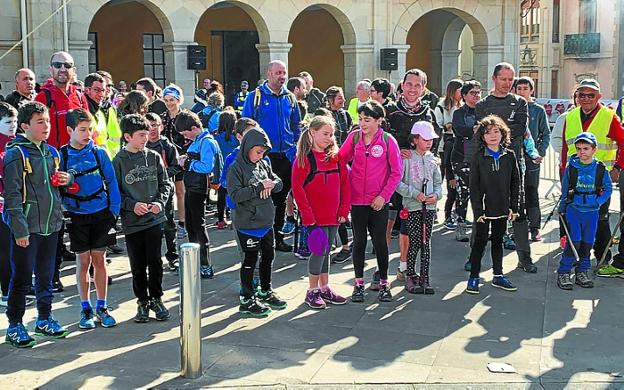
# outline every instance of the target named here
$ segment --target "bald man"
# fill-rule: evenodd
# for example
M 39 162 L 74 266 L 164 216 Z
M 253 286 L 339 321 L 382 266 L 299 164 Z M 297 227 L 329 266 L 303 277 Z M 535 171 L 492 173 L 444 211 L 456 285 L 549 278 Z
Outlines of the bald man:
M 35 75 L 33 71 L 27 68 L 21 68 L 15 74 L 15 89 L 11 94 L 6 97 L 5 101 L 17 109 L 26 103 L 34 100 L 35 94 Z

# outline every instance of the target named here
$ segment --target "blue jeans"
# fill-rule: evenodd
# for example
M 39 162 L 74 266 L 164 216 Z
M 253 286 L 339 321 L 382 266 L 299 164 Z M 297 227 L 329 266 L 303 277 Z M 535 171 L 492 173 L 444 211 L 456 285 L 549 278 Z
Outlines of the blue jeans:
M 29 238 L 29 245 L 24 248 L 15 244 L 15 236 L 11 236 L 10 253 L 10 259 L 12 272 L 10 280 L 8 305 L 6 313 L 11 326 L 15 326 L 16 323 L 21 322 L 25 311 L 25 297 L 30 288 L 33 269 L 35 276 L 35 290 L 37 301 L 38 319 L 47 319 L 51 311 L 52 300 L 53 296 L 52 289 L 52 279 L 55 271 L 56 251 L 58 236 L 58 231 L 47 236 L 31 234 Z
M 558 273 L 569 273 L 574 265 L 575 259 L 571 245 L 574 245 L 579 255 L 580 261 L 576 268 L 576 272 L 585 272 L 591 268 L 590 255 L 596 234 L 598 223 L 598 211 L 580 212 L 572 207 L 567 207 L 566 212 L 566 220 L 570 236 L 567 241 L 560 263 Z

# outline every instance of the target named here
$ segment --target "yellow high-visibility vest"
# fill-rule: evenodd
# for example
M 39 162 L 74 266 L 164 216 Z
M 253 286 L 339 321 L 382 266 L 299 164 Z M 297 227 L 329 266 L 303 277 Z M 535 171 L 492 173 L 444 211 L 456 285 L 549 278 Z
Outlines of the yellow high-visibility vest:
M 597 140 L 597 150 L 594 156 L 597 160 L 602 161 L 609 170 L 614 166 L 617 156 L 617 143 L 608 137 L 609 129 L 614 116 L 615 112 L 605 106 L 602 106 L 591 121 L 590 125 L 585 131 L 594 134 Z M 570 157 L 576 153 L 576 149 L 574 144 L 574 140 L 577 135 L 584 131 L 582 126 L 581 117 L 581 107 L 576 107 L 566 115 L 565 139 L 567 146 L 567 156 Z
M 122 133 L 117 118 L 117 114 L 114 107 L 110 107 L 108 114 L 108 121 L 102 110 L 97 111 L 94 116 L 95 120 L 94 127 L 95 134 L 94 135 L 94 144 L 102 147 L 106 150 L 108 155 L 112 159 L 120 149 L 121 137 Z

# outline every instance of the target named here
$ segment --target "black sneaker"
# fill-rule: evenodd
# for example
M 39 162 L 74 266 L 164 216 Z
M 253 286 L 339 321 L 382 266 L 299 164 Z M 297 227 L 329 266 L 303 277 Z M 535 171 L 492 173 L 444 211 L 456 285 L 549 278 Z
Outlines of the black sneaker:
M 589 277 L 587 272 L 576 272 L 575 279 L 575 284 L 576 284 L 584 288 L 593 288 L 594 284 L 590 277 Z
M 68 251 L 64 244 L 61 250 L 61 255 L 64 261 L 75 261 L 76 259 L 76 255 L 75 253 L 70 251 Z
M 339 253 L 334 256 L 332 260 L 332 263 L 338 264 L 342 264 L 348 261 L 351 257 L 351 251 L 349 250 L 342 249 Z
M 364 286 L 362 285 L 355 285 L 353 291 L 351 298 L 352 302 L 364 302 Z
M 292 252 L 293 250 L 293 246 L 288 244 L 283 241 L 277 241 L 275 246 L 275 250 L 277 251 L 284 252 Z
M 57 293 L 63 292 L 64 291 L 64 287 L 61 281 L 59 280 L 57 280 L 52 282 L 52 292 Z
M 287 308 L 287 302 L 283 300 L 276 294 L 272 290 L 264 291 L 260 290 L 257 294 L 260 302 L 268 306 L 274 310 L 281 310 Z
M 173 272 L 178 270 L 179 266 L 179 261 L 177 258 L 175 259 L 168 260 L 168 262 L 169 270 Z
M 116 244 L 114 244 L 107 247 L 107 251 L 108 253 L 117 255 L 118 254 L 122 254 L 124 251 L 122 247 Z
M 432 288 L 428 282 L 423 285 L 424 294 L 429 295 L 434 295 L 435 293 L 435 291 L 433 287 Z
M 256 297 L 252 296 L 251 298 L 247 299 L 241 299 L 239 307 L 239 312 L 242 314 L 246 314 L 255 317 L 266 317 L 270 314 L 271 310 L 270 308 L 259 302 L 258 302 Z
M 392 295 L 390 291 L 390 287 L 386 284 L 380 286 L 379 295 L 378 297 L 379 301 L 384 302 L 391 302 L 393 299 Z
M 140 323 L 145 323 L 149 322 L 149 302 L 138 302 L 137 309 L 137 313 L 134 319 L 135 322 Z
M 162 302 L 161 298 L 153 298 L 150 303 L 149 308 L 150 309 L 155 313 L 155 316 L 156 320 L 161 321 L 167 320 L 170 316 L 169 312 Z
M 573 284 L 572 282 L 570 273 L 559 273 L 557 279 L 557 285 L 560 289 L 567 290 L 573 290 Z

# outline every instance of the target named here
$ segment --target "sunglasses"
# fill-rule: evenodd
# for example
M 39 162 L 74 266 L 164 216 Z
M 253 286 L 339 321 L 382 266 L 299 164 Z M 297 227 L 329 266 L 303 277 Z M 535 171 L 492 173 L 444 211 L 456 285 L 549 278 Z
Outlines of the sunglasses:
M 578 93 L 578 95 L 577 95 L 579 99 L 594 99 L 596 96 L 596 94 L 592 93 Z
M 51 64 L 53 68 L 57 69 L 61 69 L 61 67 L 64 67 L 65 69 L 69 69 L 73 68 L 74 65 L 72 63 L 66 62 L 54 62 Z

